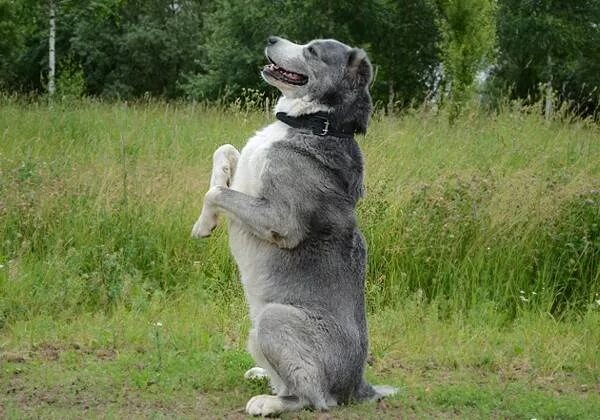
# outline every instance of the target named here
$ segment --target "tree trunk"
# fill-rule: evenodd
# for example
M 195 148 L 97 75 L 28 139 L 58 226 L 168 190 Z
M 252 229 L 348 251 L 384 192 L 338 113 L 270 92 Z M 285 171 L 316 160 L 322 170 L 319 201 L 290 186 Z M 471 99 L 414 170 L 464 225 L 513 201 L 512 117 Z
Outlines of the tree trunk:
M 550 120 L 553 116 L 554 104 L 554 94 L 552 86 L 552 79 L 553 81 L 552 72 L 552 60 L 550 55 L 548 55 L 547 60 L 549 76 L 549 80 L 546 84 L 545 93 L 545 116 L 546 120 Z
M 387 110 L 388 114 L 392 113 L 394 108 L 395 92 L 394 87 L 394 83 L 392 79 L 389 79 L 388 86 L 388 103 Z
M 545 116 L 546 120 L 548 120 L 552 119 L 554 107 L 554 97 L 553 99 L 554 94 L 551 82 L 546 83 L 545 98 Z
M 56 18 L 55 0 L 49 0 L 49 24 L 50 28 L 49 33 L 49 55 L 48 92 L 49 96 L 52 97 L 55 92 L 55 49 L 56 27 L 55 16 Z

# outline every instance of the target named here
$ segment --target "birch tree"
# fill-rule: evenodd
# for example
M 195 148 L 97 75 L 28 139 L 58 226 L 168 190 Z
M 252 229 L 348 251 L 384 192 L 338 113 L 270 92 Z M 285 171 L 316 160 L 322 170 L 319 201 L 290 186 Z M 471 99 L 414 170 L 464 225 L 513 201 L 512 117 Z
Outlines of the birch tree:
M 48 93 L 51 98 L 55 94 L 55 66 L 56 62 L 55 57 L 56 24 L 56 7 L 55 0 L 48 0 L 49 10 L 49 53 L 48 62 L 49 66 L 48 79 Z

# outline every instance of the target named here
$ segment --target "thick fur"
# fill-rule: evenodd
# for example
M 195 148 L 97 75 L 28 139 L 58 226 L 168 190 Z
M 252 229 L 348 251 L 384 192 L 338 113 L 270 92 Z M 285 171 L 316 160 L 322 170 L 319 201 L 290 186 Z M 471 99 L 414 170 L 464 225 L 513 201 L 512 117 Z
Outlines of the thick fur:
M 363 157 L 355 139 L 317 136 L 307 130 L 295 129 L 277 121 L 264 128 L 248 141 L 240 154 L 229 144 L 215 151 L 210 191 L 205 196 L 203 211 L 192 232 L 193 236 L 208 236 L 217 222 L 217 214 L 224 214 L 229 221 L 229 237 L 231 250 L 239 267 L 252 321 L 248 347 L 258 366 L 247 372 L 246 377 L 269 376 L 275 395 L 258 395 L 247 402 L 246 411 L 253 415 L 267 415 L 310 407 L 321 411 L 340 403 L 377 399 L 396 391 L 390 387 L 374 388 L 366 383 L 363 376 L 368 344 L 364 292 L 366 257 L 365 241 L 356 224 L 355 207 L 363 192 Z M 308 84 L 301 86 L 292 86 L 263 74 L 266 81 L 279 88 L 283 94 L 275 110 L 298 115 L 328 110 L 337 125 L 365 133 L 372 106 L 368 88 L 372 71 L 366 53 L 333 40 L 318 40 L 300 46 L 280 38 L 270 38 L 266 53 L 269 59 L 288 70 L 308 76 Z

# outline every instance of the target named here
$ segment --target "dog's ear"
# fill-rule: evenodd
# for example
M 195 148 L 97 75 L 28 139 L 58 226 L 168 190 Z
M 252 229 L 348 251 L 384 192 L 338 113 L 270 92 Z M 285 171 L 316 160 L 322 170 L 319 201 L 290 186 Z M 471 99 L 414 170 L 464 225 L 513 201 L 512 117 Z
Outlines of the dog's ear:
M 348 69 L 356 84 L 361 87 L 366 86 L 371 82 L 372 76 L 372 66 L 367 56 L 367 53 L 362 49 L 358 48 L 354 48 L 350 50 L 348 58 Z

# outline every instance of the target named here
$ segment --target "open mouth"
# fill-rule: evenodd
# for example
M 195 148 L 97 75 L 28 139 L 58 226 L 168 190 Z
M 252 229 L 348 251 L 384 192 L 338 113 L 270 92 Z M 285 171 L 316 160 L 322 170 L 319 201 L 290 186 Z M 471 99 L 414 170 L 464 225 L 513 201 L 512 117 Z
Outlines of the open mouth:
M 263 73 L 275 79 L 291 85 L 303 85 L 307 83 L 308 77 L 304 75 L 287 70 L 277 65 L 268 57 L 270 63 L 263 68 Z

